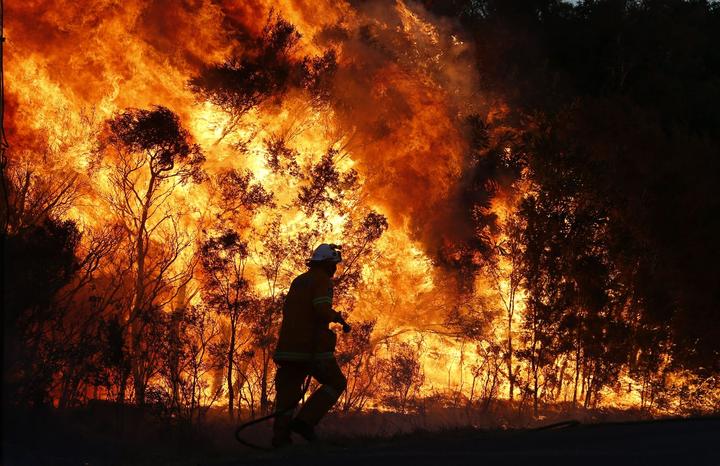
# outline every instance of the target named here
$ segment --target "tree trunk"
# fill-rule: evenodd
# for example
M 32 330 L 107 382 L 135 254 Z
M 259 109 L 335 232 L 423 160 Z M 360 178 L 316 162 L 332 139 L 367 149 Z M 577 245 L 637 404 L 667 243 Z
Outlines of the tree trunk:
M 231 333 L 227 358 L 227 375 L 228 397 L 228 413 L 230 418 L 232 419 L 234 415 L 234 400 L 233 377 L 233 370 L 234 354 L 236 339 L 236 327 L 237 323 L 235 318 L 232 318 L 230 328 Z
M 470 392 L 468 400 L 468 406 L 472 405 L 474 394 L 476 382 L 478 375 L 474 374 L 473 375 Z
M 509 305 L 508 316 L 508 323 L 507 350 L 507 366 L 509 386 L 509 400 L 513 402 L 514 396 L 514 378 L 512 365 L 513 359 L 513 351 L 512 330 L 513 306 L 512 302 L 513 298 L 511 296 L 511 301 Z
M 592 399 L 593 379 L 594 379 L 592 373 L 588 378 L 587 386 L 586 388 L 584 404 L 584 408 L 587 409 L 589 408 L 591 397 Z
M 538 415 L 538 401 L 539 395 L 538 390 L 539 390 L 538 386 L 539 374 L 539 362 L 540 356 L 538 353 L 537 357 L 537 361 L 533 361 L 533 405 L 533 412 L 535 417 L 539 416 Z
M 573 403 L 573 407 L 575 407 L 577 402 L 577 393 L 579 380 L 580 370 L 580 349 L 579 342 L 576 342 L 575 363 L 575 377 L 574 382 Z
M 486 413 L 490 408 L 493 399 L 498 378 L 498 371 L 497 367 L 493 373 L 493 376 L 492 381 L 485 408 Z
M 143 377 L 142 334 L 142 320 L 139 316 L 143 310 L 145 295 L 145 261 L 147 253 L 147 246 L 144 240 L 144 236 L 156 181 L 155 175 L 151 174 L 144 200 L 142 212 L 138 224 L 136 243 L 136 269 L 135 292 L 133 301 L 132 312 L 130 316 L 131 340 L 131 363 L 134 383 L 136 403 L 140 405 L 145 405 L 145 394 L 146 382 Z
M 262 353 L 263 363 L 261 377 L 261 389 L 260 408 L 262 414 L 267 414 L 269 405 L 268 394 L 268 382 L 269 360 L 267 348 L 263 348 Z
M 117 401 L 121 405 L 125 403 L 127 383 L 129 375 L 129 372 L 123 368 L 120 371 L 120 377 L 118 394 Z

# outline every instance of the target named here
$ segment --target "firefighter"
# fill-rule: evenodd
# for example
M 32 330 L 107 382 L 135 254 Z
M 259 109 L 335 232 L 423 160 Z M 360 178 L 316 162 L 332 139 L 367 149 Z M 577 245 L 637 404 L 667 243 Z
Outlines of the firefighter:
M 328 326 L 333 322 L 342 324 L 345 332 L 349 331 L 349 327 L 338 312 L 332 309 L 333 289 L 332 278 L 341 259 L 340 248 L 333 244 L 321 244 L 307 262 L 308 270 L 294 279 L 285 301 L 277 346 L 273 358 L 278 367 L 275 378 L 277 415 L 273 428 L 273 446 L 280 447 L 291 443 L 291 432 L 297 433 L 310 442 L 316 439 L 314 427 L 336 402 L 346 387 L 346 380 L 339 367 L 334 355 L 336 335 Z M 303 381 L 310 375 L 320 384 L 293 419 L 293 411 L 302 396 Z

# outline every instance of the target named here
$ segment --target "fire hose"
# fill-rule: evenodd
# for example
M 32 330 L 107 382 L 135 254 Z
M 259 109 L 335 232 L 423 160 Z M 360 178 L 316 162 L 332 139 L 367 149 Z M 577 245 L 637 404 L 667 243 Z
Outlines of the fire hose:
M 238 442 L 253 449 L 265 451 L 272 451 L 273 449 L 255 444 L 246 440 L 241 436 L 241 432 L 247 428 L 262 422 L 282 415 L 294 410 L 297 405 L 304 397 L 309 387 L 312 376 L 308 375 L 304 381 L 301 395 L 295 403 L 290 407 L 284 410 L 274 412 L 268 415 L 240 424 L 235 431 L 235 437 Z
M 288 408 L 280 411 L 276 411 L 268 415 L 238 425 L 235 431 L 235 439 L 243 445 L 253 449 L 264 451 L 271 451 L 274 449 L 261 446 L 248 441 L 241 436 L 241 433 L 247 428 L 265 421 L 285 414 L 294 410 L 301 400 L 304 398 L 311 383 L 312 375 L 307 375 L 302 386 L 301 394 L 295 402 Z M 344 333 L 348 333 L 352 330 L 350 326 L 342 317 L 338 317 L 337 323 L 341 324 Z

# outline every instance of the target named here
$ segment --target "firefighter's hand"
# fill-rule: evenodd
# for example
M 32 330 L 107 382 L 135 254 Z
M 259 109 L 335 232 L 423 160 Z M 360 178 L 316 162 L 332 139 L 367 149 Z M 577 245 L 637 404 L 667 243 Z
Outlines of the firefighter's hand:
M 351 327 L 344 319 L 341 314 L 341 313 L 336 311 L 336 318 L 335 322 L 336 322 L 342 325 L 343 333 L 348 333 L 351 331 Z

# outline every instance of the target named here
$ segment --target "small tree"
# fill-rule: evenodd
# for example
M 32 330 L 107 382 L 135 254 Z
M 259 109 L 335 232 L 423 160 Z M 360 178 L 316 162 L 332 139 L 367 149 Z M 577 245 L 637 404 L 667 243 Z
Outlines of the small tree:
M 173 410 L 182 418 L 191 422 L 205 410 L 209 409 L 221 395 L 222 385 L 213 390 L 208 390 L 207 375 L 217 369 L 211 349 L 220 335 L 220 327 L 207 308 L 190 306 L 176 309 L 168 323 L 172 326 L 166 333 L 166 348 L 162 369 L 162 374 L 168 382 L 171 390 L 170 396 L 173 401 Z
M 522 281 L 521 264 L 522 256 L 522 231 L 519 218 L 516 214 L 508 214 L 503 221 L 505 238 L 497 244 L 495 254 L 492 254 L 487 262 L 486 270 L 491 278 L 492 285 L 502 305 L 506 320 L 506 335 L 505 356 L 508 384 L 508 396 L 511 402 L 514 398 L 514 389 L 516 382 L 516 376 L 513 370 L 513 357 L 514 353 L 513 338 L 513 324 L 516 309 L 518 292 Z
M 375 346 L 371 340 L 371 335 L 376 322 L 373 320 L 354 323 L 352 332 L 339 341 L 337 353 L 337 360 L 347 378 L 347 387 L 343 394 L 339 405 L 342 412 L 346 413 L 353 410 L 362 410 L 368 401 L 378 393 L 377 384 L 379 377 L 379 365 L 377 359 L 377 354 Z
M 384 375 L 386 387 L 389 395 L 387 401 L 392 406 L 396 407 L 401 413 L 405 413 L 409 404 L 417 395 L 419 389 L 424 381 L 424 374 L 420 362 L 419 355 L 420 345 L 414 345 L 405 342 L 401 342 L 389 347 L 390 354 L 390 358 L 386 361 Z
M 251 302 L 249 283 L 246 277 L 246 267 L 249 255 L 247 243 L 241 240 L 237 232 L 230 230 L 225 230 L 218 235 L 208 238 L 202 245 L 200 250 L 201 262 L 203 270 L 203 297 L 207 304 L 220 315 L 226 317 L 229 321 L 229 336 L 225 363 L 229 416 L 233 418 L 234 402 L 235 398 L 233 374 L 239 327 L 250 310 L 249 306 Z

